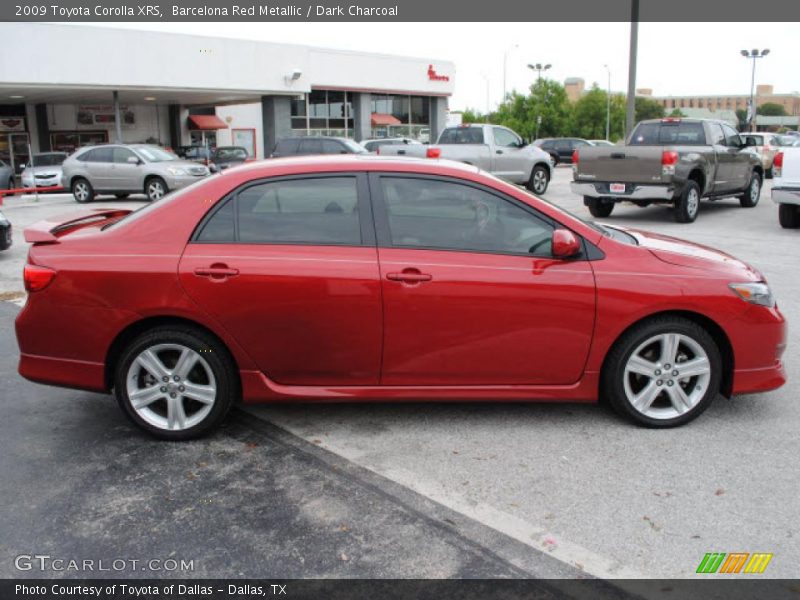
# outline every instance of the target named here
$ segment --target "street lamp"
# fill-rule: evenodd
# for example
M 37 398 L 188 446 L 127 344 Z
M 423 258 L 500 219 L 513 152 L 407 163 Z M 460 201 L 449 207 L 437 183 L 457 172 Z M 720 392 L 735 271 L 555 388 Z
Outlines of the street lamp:
M 541 79 L 542 72 L 547 70 L 551 68 L 552 64 L 548 64 L 542 65 L 540 62 L 535 64 L 528 64 L 527 67 L 538 72 L 538 76 L 537 81 Z
M 754 87 L 756 63 L 756 59 L 765 57 L 770 53 L 770 49 L 764 49 L 760 51 L 756 48 L 751 50 L 741 50 L 741 55 L 746 58 L 752 59 L 752 70 L 751 87 L 748 112 L 747 118 L 749 131 L 753 131 L 753 126 L 755 121 L 756 109 L 755 104 Z
M 610 69 L 607 64 L 604 66 L 607 71 L 608 75 L 607 98 L 607 107 L 606 130 L 606 134 L 605 139 L 610 142 L 610 115 L 611 93 L 611 74 Z
M 506 100 L 507 88 L 506 81 L 507 83 L 507 62 L 508 54 L 514 49 L 518 48 L 520 46 L 518 44 L 514 44 L 508 47 L 504 52 L 503 59 L 503 96 L 502 101 L 504 102 Z

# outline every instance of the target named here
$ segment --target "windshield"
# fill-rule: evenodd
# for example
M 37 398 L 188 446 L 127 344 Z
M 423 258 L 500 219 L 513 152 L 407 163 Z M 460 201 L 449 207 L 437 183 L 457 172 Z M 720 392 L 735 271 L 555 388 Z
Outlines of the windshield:
M 215 153 L 215 160 L 223 161 L 224 160 L 237 160 L 235 159 L 246 160 L 248 157 L 248 153 L 244 148 L 236 147 L 225 147 L 223 148 L 218 148 Z
M 178 156 L 159 147 L 155 146 L 141 146 L 135 147 L 135 151 L 142 157 L 149 162 L 160 162 L 180 160 Z
M 120 224 L 128 224 L 137 220 L 148 213 L 174 201 L 198 187 L 208 183 L 211 180 L 207 178 L 202 178 L 187 186 L 175 191 L 171 192 L 158 201 L 145 204 L 128 214 L 103 226 L 102 231 L 116 226 Z
M 33 154 L 32 166 L 36 167 L 43 166 L 58 166 L 62 164 L 67 156 L 65 153 L 46 153 L 42 154 Z

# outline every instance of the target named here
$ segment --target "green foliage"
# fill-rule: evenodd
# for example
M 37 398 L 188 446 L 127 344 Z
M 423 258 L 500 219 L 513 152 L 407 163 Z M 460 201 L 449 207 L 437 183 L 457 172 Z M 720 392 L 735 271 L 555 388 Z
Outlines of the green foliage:
M 663 118 L 665 115 L 665 110 L 663 106 L 653 99 L 640 96 L 635 97 L 635 121 L 638 122 L 642 120 L 650 119 Z
M 486 116 L 476 109 L 468 108 L 462 111 L 462 123 L 482 123 L 486 121 Z
M 686 117 L 686 115 L 678 108 L 676 108 L 672 110 L 672 112 L 667 116 L 680 118 L 682 117 Z
M 757 114 L 765 116 L 785 116 L 786 112 L 784 106 L 780 104 L 776 103 L 765 103 L 757 108 Z
M 538 137 L 556 137 L 566 135 L 570 128 L 571 106 L 563 86 L 557 82 L 546 79 L 540 79 L 530 86 L 529 95 L 523 95 L 515 91 L 510 94 L 505 101 L 499 105 L 497 111 L 491 115 L 490 120 L 508 127 L 514 130 L 524 138 L 532 140 L 536 138 L 537 128 L 537 117 L 541 116 L 541 122 L 538 127 Z

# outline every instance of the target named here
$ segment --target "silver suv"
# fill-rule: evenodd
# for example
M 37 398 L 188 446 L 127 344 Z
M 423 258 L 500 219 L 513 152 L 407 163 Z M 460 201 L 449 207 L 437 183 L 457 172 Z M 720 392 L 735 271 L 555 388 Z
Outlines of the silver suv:
M 158 146 L 142 144 L 109 144 L 81 148 L 66 159 L 62 166 L 62 185 L 71 191 L 76 201 L 82 203 L 93 201 L 95 194 L 113 194 L 123 199 L 132 193 L 145 193 L 150 201 L 156 201 L 172 190 L 178 189 L 209 175 L 210 171 L 206 166 L 184 160 Z

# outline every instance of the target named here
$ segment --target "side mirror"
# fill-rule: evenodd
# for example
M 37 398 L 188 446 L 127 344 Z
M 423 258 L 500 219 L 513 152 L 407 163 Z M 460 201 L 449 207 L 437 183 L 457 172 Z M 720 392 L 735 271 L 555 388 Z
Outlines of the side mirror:
M 23 163 L 19 165 L 19 169 L 22 170 L 26 169 L 27 165 L 24 163 Z
M 137 157 L 132 156 L 127 158 L 128 163 L 137 165 L 141 164 L 141 160 Z
M 578 255 L 582 249 L 580 241 L 574 233 L 566 229 L 557 229 L 553 232 L 552 243 L 552 253 L 555 258 L 569 258 Z

